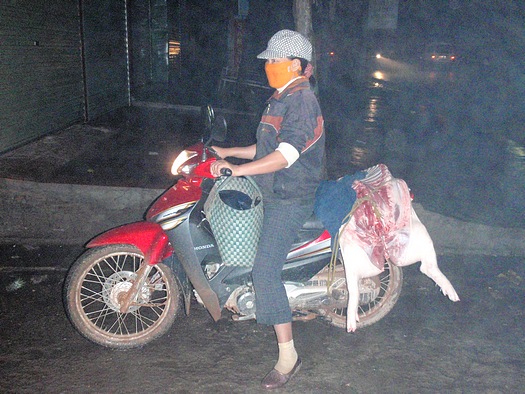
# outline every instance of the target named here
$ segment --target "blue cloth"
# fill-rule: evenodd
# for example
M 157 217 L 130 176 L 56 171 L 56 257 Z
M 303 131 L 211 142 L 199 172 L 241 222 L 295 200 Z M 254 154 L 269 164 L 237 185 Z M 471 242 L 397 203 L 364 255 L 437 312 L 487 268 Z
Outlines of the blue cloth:
M 352 187 L 353 181 L 365 178 L 366 174 L 363 170 L 354 174 L 345 176 L 337 180 L 326 180 L 321 182 L 316 192 L 316 199 L 314 208 L 314 212 L 317 217 L 321 221 L 332 237 L 336 236 L 344 218 L 351 210 L 356 199 L 356 195 L 355 191 Z

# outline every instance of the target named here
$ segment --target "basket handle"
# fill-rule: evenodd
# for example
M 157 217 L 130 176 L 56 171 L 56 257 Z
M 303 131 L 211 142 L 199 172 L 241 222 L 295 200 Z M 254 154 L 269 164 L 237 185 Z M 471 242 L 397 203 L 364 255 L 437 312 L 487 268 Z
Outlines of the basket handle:
M 228 176 L 223 180 L 221 181 L 219 185 L 217 185 L 217 190 L 219 191 L 220 190 L 227 185 L 230 179 L 237 178 L 242 178 L 248 180 L 252 186 L 256 189 L 257 193 L 262 196 L 262 193 L 259 187 L 255 181 L 251 176 L 242 176 L 236 177 L 232 176 Z

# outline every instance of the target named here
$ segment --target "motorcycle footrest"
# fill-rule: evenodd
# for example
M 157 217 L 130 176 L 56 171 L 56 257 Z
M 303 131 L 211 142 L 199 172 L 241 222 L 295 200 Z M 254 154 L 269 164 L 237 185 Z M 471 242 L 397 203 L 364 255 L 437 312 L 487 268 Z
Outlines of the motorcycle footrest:
M 252 314 L 248 315 L 234 315 L 232 316 L 232 320 L 237 321 L 242 321 L 251 320 L 256 318 L 256 316 L 255 314 Z

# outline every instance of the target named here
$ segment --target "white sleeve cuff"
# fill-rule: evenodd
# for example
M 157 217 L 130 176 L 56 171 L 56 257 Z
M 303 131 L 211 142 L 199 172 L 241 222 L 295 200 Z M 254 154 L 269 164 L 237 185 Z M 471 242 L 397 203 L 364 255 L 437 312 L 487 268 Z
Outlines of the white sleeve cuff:
M 300 155 L 298 151 L 291 144 L 283 142 L 282 141 L 276 149 L 276 151 L 278 151 L 283 155 L 286 160 L 288 164 L 285 168 L 288 168 L 298 159 Z

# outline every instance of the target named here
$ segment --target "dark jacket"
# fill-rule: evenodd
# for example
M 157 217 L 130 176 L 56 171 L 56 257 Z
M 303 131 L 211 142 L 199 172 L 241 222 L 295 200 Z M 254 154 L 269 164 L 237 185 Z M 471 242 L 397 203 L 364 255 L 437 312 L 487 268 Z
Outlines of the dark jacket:
M 257 131 L 256 160 L 261 158 L 273 152 L 282 141 L 291 145 L 300 153 L 300 157 L 289 167 L 273 173 L 258 175 L 254 177 L 262 191 L 264 199 L 277 199 L 294 201 L 301 200 L 312 202 L 315 198 L 315 191 L 320 182 L 323 173 L 325 136 L 324 131 L 324 122 L 318 102 L 312 90 L 307 79 L 303 77 L 293 82 L 280 95 L 277 90 L 270 99 L 263 114 Z

